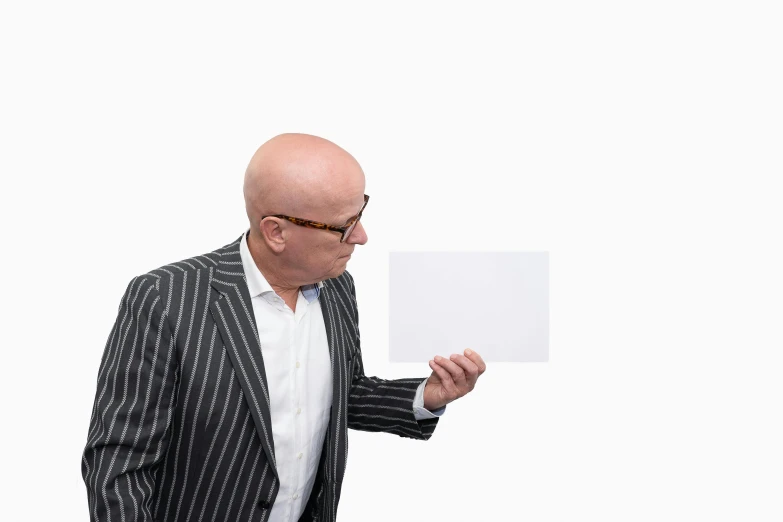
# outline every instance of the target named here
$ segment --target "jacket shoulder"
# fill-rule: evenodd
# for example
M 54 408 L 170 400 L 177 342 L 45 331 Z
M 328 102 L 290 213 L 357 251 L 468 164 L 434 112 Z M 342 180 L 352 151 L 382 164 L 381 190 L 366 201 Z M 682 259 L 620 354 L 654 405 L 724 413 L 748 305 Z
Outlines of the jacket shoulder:
M 136 277 L 147 279 L 155 283 L 156 288 L 159 288 L 161 279 L 166 280 L 180 280 L 188 274 L 192 277 L 195 273 L 203 270 L 216 269 L 221 265 L 236 266 L 241 272 L 241 257 L 238 250 L 241 237 L 215 250 L 168 263 L 152 269 Z

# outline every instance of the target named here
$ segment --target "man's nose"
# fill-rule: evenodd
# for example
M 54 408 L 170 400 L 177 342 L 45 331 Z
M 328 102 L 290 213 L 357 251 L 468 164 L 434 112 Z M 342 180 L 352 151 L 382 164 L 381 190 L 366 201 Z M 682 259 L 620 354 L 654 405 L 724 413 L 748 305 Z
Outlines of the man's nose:
M 364 245 L 367 241 L 368 237 L 366 232 L 361 221 L 359 221 L 354 228 L 347 240 L 348 243 Z

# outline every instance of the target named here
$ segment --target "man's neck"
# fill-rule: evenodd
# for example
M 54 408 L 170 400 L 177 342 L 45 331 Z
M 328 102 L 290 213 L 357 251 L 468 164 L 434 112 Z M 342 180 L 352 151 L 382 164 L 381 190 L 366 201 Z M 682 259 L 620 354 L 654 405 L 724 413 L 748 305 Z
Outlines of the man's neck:
M 272 262 L 267 262 L 263 249 L 257 247 L 255 237 L 251 231 L 246 238 L 248 249 L 254 262 L 259 270 L 272 288 L 274 292 L 284 300 L 292 310 L 294 310 L 300 287 L 299 286 L 293 287 L 290 285 L 278 285 Z

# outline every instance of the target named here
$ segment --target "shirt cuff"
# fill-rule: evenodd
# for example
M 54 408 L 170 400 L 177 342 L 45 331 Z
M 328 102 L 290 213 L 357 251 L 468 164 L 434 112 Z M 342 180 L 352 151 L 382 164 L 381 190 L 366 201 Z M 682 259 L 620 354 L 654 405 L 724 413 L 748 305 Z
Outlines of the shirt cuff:
M 417 389 L 413 404 L 413 410 L 416 420 L 421 420 L 435 418 L 440 416 L 445 412 L 446 406 L 440 408 L 431 412 L 423 407 L 423 395 L 425 386 L 428 379 L 424 379 Z

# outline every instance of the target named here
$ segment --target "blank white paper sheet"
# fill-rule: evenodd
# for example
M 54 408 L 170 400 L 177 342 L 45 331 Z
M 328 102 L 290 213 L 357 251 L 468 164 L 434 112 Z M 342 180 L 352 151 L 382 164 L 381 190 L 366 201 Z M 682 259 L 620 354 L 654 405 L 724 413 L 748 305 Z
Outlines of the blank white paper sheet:
M 462 353 L 466 347 L 478 352 L 486 362 L 548 362 L 549 322 L 549 283 L 548 252 L 391 252 L 389 262 L 390 277 L 389 346 L 391 362 L 427 362 L 436 355 L 447 357 L 453 353 Z

